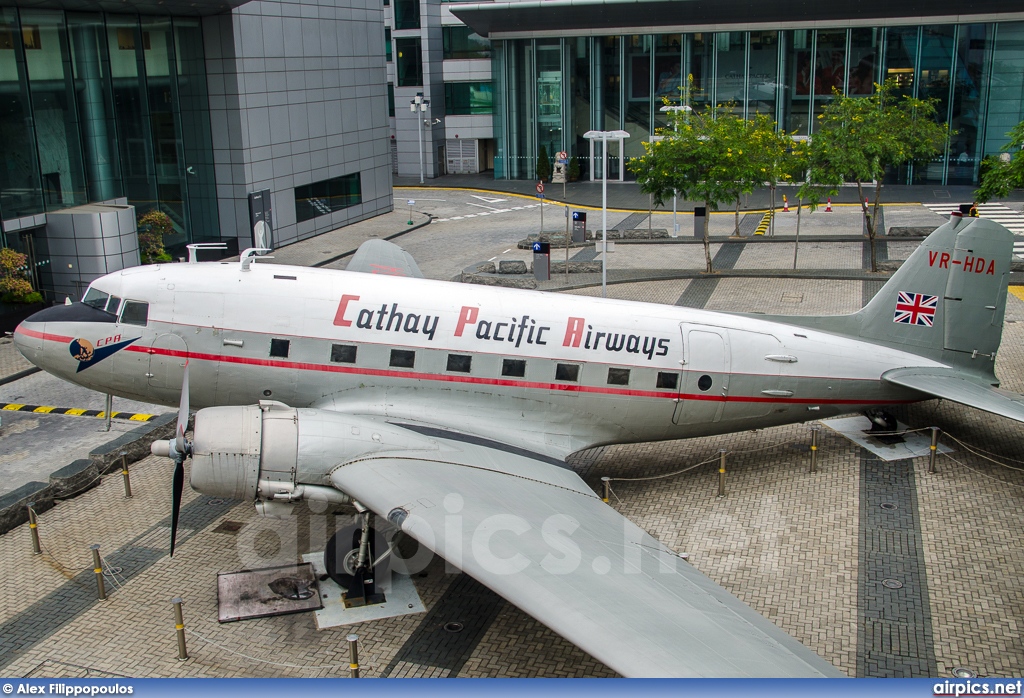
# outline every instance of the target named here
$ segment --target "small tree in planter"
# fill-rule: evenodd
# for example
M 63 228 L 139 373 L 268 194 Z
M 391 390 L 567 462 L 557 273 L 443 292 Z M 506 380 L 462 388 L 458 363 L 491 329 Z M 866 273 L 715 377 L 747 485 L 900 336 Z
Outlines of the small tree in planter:
M 537 177 L 542 181 L 547 181 L 551 174 L 551 165 L 549 157 L 546 150 L 546 146 L 541 145 L 539 152 L 537 167 Z
M 43 301 L 42 295 L 34 291 L 28 279 L 25 267 L 27 260 L 27 256 L 9 248 L 0 248 L 0 301 L 7 303 L 39 303 Z
M 573 156 L 570 160 L 568 167 L 568 181 L 573 182 L 577 181 L 580 176 L 580 165 L 576 156 Z
M 138 218 L 137 225 L 141 264 L 152 264 L 171 261 L 172 257 L 165 249 L 163 240 L 164 236 L 173 232 L 173 225 L 169 217 L 161 211 L 154 209 Z

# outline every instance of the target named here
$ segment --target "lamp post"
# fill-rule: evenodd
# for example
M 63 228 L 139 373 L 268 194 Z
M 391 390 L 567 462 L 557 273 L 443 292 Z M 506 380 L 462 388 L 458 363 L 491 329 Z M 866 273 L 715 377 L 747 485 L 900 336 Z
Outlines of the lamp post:
M 425 99 L 422 93 L 417 93 L 415 97 L 410 103 L 410 111 L 416 115 L 418 123 L 418 142 L 419 146 L 418 151 L 419 155 L 420 175 L 420 184 L 424 184 L 424 166 L 423 143 L 423 126 L 426 118 L 421 115 L 427 112 L 430 103 L 429 99 Z
M 622 140 L 629 137 L 629 133 L 622 130 L 614 131 L 589 131 L 584 134 L 585 139 L 602 141 L 602 297 L 607 298 L 606 282 L 607 260 L 608 249 L 607 244 L 607 145 L 610 138 Z
M 689 105 L 665 105 L 659 110 L 666 113 L 682 111 L 688 115 L 693 110 Z M 679 237 L 679 226 L 677 220 L 677 194 L 674 189 L 673 198 L 673 237 Z M 674 125 L 674 130 L 678 132 L 677 121 Z

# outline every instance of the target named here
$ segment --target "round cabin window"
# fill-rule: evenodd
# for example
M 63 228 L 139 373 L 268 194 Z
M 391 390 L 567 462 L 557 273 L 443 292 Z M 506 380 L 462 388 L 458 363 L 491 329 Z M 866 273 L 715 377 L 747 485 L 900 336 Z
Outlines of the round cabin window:
M 713 381 L 711 376 L 705 374 L 700 377 L 697 384 L 699 389 L 702 391 L 707 391 L 712 387 Z

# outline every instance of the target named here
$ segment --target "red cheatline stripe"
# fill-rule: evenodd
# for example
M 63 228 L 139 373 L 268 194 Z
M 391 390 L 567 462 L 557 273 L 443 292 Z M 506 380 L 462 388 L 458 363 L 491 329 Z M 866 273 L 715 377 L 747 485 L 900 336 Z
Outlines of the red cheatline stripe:
M 690 395 L 671 392 L 660 392 L 579 385 L 521 381 L 441 374 L 433 374 L 306 363 L 221 355 L 148 347 L 134 345 L 126 347 L 126 351 L 208 361 L 278 368 L 372 376 L 402 379 L 423 380 L 508 387 L 653 398 L 693 400 L 697 401 L 812 404 L 818 405 L 827 404 L 904 404 L 912 401 L 902 400 L 867 401 L 859 400 L 785 398 L 749 396 L 728 396 L 694 394 Z
M 27 328 L 23 324 L 19 324 L 15 330 L 15 334 L 19 333 L 29 337 L 45 340 L 60 342 L 70 342 L 73 338 L 68 336 L 64 336 L 40 332 Z

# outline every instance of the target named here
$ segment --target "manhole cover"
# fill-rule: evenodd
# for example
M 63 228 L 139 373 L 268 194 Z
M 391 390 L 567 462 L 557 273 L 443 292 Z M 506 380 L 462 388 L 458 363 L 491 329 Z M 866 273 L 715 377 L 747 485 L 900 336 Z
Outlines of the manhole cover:
M 226 500 L 219 498 L 211 498 L 207 500 L 207 505 L 219 506 L 224 504 Z
M 880 504 L 880 508 L 887 510 L 894 510 L 898 509 L 898 505 L 894 503 L 887 502 Z
M 970 669 L 961 667 L 956 667 L 951 672 L 953 677 L 961 679 L 966 679 L 975 678 L 979 675 L 976 672 Z
M 903 588 L 904 584 L 900 581 L 895 579 L 885 579 L 881 582 L 884 587 L 891 589 L 899 589 Z
M 443 625 L 443 629 L 448 632 L 452 633 L 456 633 L 460 632 L 464 629 L 464 625 L 460 622 L 449 622 Z
M 233 534 L 238 532 L 243 526 L 244 523 L 226 520 L 213 529 L 213 533 L 224 533 Z

